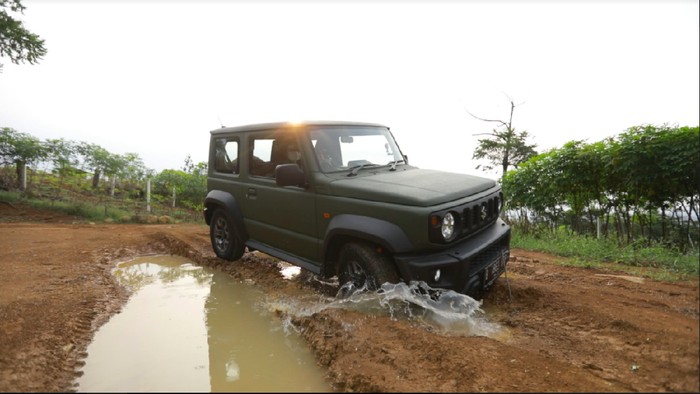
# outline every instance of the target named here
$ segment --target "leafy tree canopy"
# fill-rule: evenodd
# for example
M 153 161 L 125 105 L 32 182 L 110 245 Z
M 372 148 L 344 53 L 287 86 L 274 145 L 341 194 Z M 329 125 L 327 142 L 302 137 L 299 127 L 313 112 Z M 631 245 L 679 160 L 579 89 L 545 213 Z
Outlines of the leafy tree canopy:
M 10 12 L 23 14 L 26 7 L 22 5 L 20 0 L 0 0 L 0 57 L 9 57 L 12 62 L 16 64 L 23 62 L 27 62 L 31 64 L 35 64 L 48 52 L 44 46 L 44 40 L 37 35 L 27 30 L 23 25 L 22 21 L 15 19 L 8 12 L 8 8 Z M 3 66 L 0 62 L 0 72 Z
M 0 165 L 8 165 L 18 163 L 28 163 L 46 158 L 47 152 L 40 140 L 28 134 L 19 132 L 11 128 L 5 127 L 0 127 Z

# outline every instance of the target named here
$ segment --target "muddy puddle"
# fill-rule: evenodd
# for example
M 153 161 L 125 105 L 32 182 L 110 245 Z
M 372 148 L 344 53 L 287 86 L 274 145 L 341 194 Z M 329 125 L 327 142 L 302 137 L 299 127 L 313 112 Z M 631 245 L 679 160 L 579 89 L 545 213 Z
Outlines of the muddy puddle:
M 122 311 L 100 328 L 88 348 L 83 374 L 77 381 L 79 392 L 140 391 L 220 392 L 330 392 L 333 387 L 324 379 L 325 372 L 316 363 L 313 355 L 291 322 L 293 317 L 308 316 L 328 308 L 340 308 L 412 321 L 416 327 L 449 335 L 487 336 L 504 341 L 508 335 L 507 329 L 489 321 L 479 301 L 455 292 L 432 289 L 423 283 L 386 284 L 376 292 L 339 285 L 339 297 L 317 295 L 306 298 L 270 298 L 252 285 L 239 282 L 223 272 L 199 265 L 181 256 L 145 256 L 119 264 L 114 273 L 122 285 L 129 287 L 134 292 Z M 300 268 L 279 262 L 280 273 L 287 281 L 300 274 Z
M 327 392 L 332 390 L 306 344 L 294 333 L 284 329 L 282 322 L 265 309 L 263 295 L 252 286 L 238 282 L 222 272 L 199 266 L 184 258 L 176 256 L 147 256 L 120 264 L 114 272 L 119 281 L 134 291 L 121 313 L 114 316 L 96 332 L 93 342 L 88 346 L 83 375 L 77 380 L 79 392 L 134 392 L 157 391 L 201 392 Z

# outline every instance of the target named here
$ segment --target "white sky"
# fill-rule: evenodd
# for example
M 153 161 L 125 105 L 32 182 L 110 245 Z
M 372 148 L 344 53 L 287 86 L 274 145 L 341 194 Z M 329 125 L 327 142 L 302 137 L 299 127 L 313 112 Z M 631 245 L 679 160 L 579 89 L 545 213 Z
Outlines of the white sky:
M 599 141 L 639 124 L 697 126 L 700 121 L 699 2 L 686 0 L 630 1 L 396 1 L 165 1 L 103 1 L 22 0 L 24 15 L 12 15 L 24 21 L 24 26 L 44 39 L 48 53 L 38 65 L 12 64 L 8 58 L 0 58 L 5 70 L 0 75 L 0 127 L 10 127 L 41 139 L 58 138 L 95 143 L 114 153 L 137 152 L 149 169 L 181 168 L 188 153 L 195 162 L 206 161 L 209 131 L 218 127 L 287 120 L 344 120 L 382 123 L 390 127 L 411 163 L 420 167 L 496 177 L 476 170 L 472 155 L 480 133 L 489 132 L 496 125 L 471 118 L 466 109 L 480 117 L 508 120 L 510 96 L 517 105 L 513 123 L 517 131 L 527 130 L 540 152 L 572 140 Z

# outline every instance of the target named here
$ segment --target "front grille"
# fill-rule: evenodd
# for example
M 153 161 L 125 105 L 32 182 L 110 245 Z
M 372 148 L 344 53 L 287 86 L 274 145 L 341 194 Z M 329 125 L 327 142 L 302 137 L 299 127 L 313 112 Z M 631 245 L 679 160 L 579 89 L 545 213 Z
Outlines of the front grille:
M 463 225 L 461 231 L 460 238 L 469 235 L 494 222 L 497 218 L 499 214 L 500 199 L 500 195 L 494 195 L 468 204 L 461 210 L 461 218 Z
M 429 238 L 432 242 L 440 244 L 447 244 L 459 242 L 480 232 L 487 227 L 495 223 L 498 218 L 503 204 L 502 198 L 502 193 L 496 192 L 482 198 L 437 212 L 433 213 L 430 217 L 429 226 Z M 446 242 L 441 233 L 441 222 L 444 216 L 448 212 L 455 216 L 455 226 L 458 232 L 454 238 Z

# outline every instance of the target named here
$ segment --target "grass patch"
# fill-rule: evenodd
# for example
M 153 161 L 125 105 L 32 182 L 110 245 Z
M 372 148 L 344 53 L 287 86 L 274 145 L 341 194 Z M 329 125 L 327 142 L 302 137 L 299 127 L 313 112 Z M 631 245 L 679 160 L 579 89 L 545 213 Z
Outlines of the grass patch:
M 4 202 L 13 203 L 19 201 L 21 197 L 21 193 L 17 192 L 13 192 L 0 190 L 0 201 Z
M 97 222 L 113 221 L 115 222 L 124 221 L 125 217 L 131 218 L 131 213 L 127 211 L 111 206 L 97 205 L 84 202 L 54 201 L 46 199 L 28 198 L 23 195 L 19 192 L 0 191 L 0 201 L 12 204 L 17 203 L 25 204 L 30 207 L 38 209 L 54 211 L 83 218 L 90 221 Z
M 700 272 L 700 255 L 697 249 L 689 253 L 682 253 L 677 250 L 657 245 L 647 246 L 641 243 L 635 243 L 620 247 L 615 240 L 605 239 L 600 240 L 588 237 L 558 233 L 541 236 L 535 236 L 521 233 L 515 229 L 512 234 L 511 247 L 548 253 L 569 258 L 561 264 L 587 268 L 607 268 L 632 274 L 650 277 L 661 280 L 683 280 L 698 276 Z
M 129 212 L 112 207 L 107 207 L 87 204 L 83 203 L 76 203 L 60 201 L 32 200 L 27 200 L 28 204 L 35 208 L 52 210 L 64 213 L 70 215 L 82 217 L 94 222 L 113 221 L 121 221 L 122 218 L 131 216 Z

